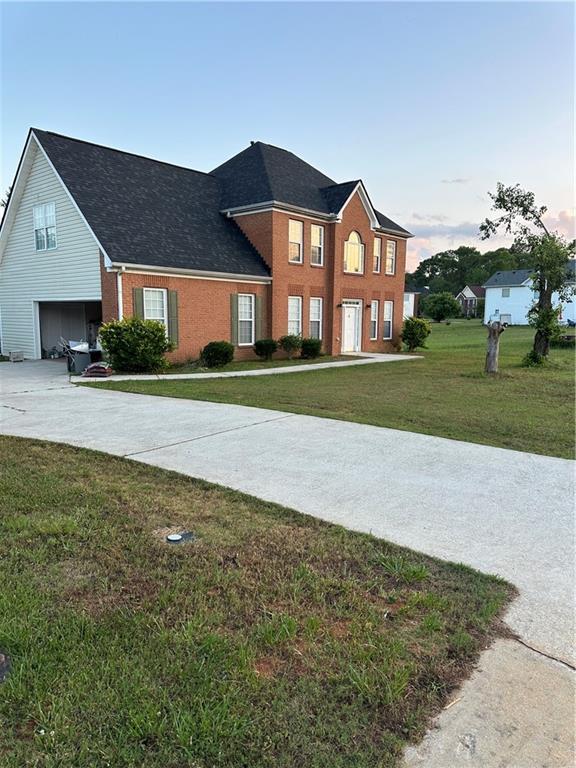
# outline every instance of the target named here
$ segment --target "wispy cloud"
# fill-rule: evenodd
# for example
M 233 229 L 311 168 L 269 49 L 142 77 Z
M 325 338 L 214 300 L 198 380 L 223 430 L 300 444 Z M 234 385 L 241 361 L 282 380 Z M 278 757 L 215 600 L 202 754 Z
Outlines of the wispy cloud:
M 442 183 L 445 184 L 465 184 L 469 182 L 469 178 L 454 178 L 452 179 L 442 179 Z
M 448 217 L 444 215 L 440 214 L 423 214 L 415 212 L 411 215 L 414 221 L 425 222 L 444 222 L 448 221 Z
M 555 216 L 549 214 L 544 217 L 545 224 L 550 230 L 559 232 L 570 239 L 576 237 L 576 219 L 575 210 L 562 210 Z
M 416 236 L 422 238 L 431 238 L 439 237 L 443 238 L 468 237 L 478 237 L 479 231 L 479 222 L 463 222 L 455 224 L 448 224 L 445 220 L 441 221 L 431 220 L 422 224 L 417 221 L 409 223 L 407 228 Z

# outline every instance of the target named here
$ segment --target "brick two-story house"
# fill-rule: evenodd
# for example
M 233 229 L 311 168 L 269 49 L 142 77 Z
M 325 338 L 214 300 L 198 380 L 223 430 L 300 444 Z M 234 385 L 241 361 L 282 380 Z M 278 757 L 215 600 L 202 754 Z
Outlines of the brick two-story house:
M 288 151 L 258 141 L 208 174 L 32 128 L 26 142 L 0 232 L 0 336 L 3 352 L 22 351 L 29 359 L 44 356 L 63 338 L 94 340 L 99 322 L 134 314 L 163 321 L 176 346 L 172 360 L 194 359 L 209 340 L 229 339 L 237 346 L 237 357 L 252 356 L 254 340 L 293 333 L 321 338 L 326 353 L 394 350 L 402 322 L 406 241 L 410 234 L 374 208 L 361 180 L 338 184 Z

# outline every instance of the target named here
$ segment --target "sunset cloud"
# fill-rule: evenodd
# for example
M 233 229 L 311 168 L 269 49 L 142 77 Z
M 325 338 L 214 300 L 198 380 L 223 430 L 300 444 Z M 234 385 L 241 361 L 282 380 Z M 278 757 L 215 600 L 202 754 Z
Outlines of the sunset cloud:
M 469 182 L 469 178 L 454 178 L 452 179 L 442 179 L 442 183 L 445 184 L 465 184 Z

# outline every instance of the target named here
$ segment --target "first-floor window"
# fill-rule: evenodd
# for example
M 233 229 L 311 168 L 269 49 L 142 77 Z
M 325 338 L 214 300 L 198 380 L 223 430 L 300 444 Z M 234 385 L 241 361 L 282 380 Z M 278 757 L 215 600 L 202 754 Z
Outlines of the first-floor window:
M 296 296 L 288 296 L 288 335 L 301 335 L 302 329 L 302 297 Z
M 143 288 L 143 297 L 144 319 L 149 320 L 155 320 L 161 322 L 167 330 L 168 325 L 167 306 L 167 289 Z
M 386 340 L 392 339 L 393 327 L 393 313 L 394 301 L 384 301 L 384 311 L 383 334 L 383 339 Z
M 371 313 L 370 320 L 370 340 L 377 340 L 378 336 L 378 326 L 379 304 L 379 300 L 372 300 L 370 308 Z
M 252 294 L 238 294 L 238 346 L 250 346 L 254 344 L 255 340 L 255 296 Z
M 323 303 L 323 298 L 311 298 L 310 301 L 309 334 L 311 338 L 322 339 L 322 325 Z
M 501 296 L 506 298 L 510 296 L 510 289 L 508 288 L 502 288 L 502 291 Z

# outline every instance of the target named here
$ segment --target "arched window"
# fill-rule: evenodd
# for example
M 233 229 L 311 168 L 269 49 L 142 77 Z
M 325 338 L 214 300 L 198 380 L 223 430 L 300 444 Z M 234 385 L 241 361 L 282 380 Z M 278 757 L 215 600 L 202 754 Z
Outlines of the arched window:
M 360 236 L 356 231 L 352 231 L 345 243 L 344 254 L 344 271 L 354 273 L 364 273 L 364 245 L 361 240 Z

